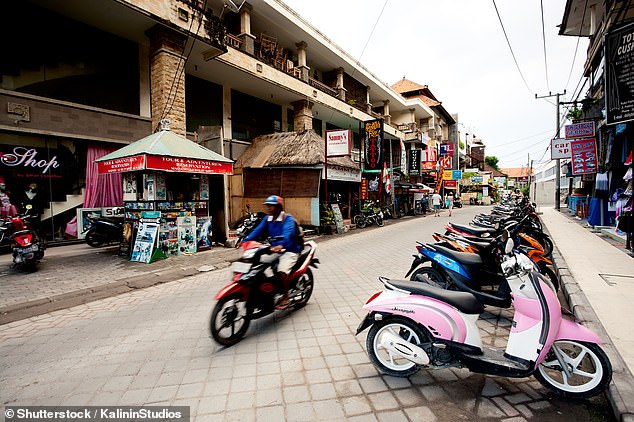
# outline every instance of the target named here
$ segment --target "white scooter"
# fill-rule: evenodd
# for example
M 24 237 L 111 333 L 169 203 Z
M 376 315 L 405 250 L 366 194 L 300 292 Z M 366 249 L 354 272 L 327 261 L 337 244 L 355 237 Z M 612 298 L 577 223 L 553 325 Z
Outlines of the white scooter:
M 601 393 L 607 388 L 612 376 L 612 368 L 608 357 L 598 345 L 603 342 L 598 336 L 577 322 L 562 318 L 562 310 L 556 294 L 548 285 L 549 281 L 534 270 L 534 266 L 527 256 L 512 253 L 513 241 L 504 238 L 506 255 L 502 265 L 512 292 L 514 315 L 506 350 L 499 350 L 483 346 L 476 322 L 485 308 L 471 293 L 445 290 L 415 281 L 380 279 L 386 289 L 373 295 L 363 307 L 370 311 L 358 328 L 357 334 L 371 326 L 366 342 L 369 356 L 376 367 L 383 373 L 394 376 L 408 376 L 423 368 L 467 367 L 472 372 L 520 378 L 533 375 L 545 386 L 558 395 L 569 398 L 587 398 Z

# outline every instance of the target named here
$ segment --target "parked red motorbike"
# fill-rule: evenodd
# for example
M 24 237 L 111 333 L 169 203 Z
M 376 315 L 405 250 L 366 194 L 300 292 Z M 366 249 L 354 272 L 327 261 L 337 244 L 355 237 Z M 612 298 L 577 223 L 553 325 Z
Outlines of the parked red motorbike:
M 224 346 L 230 346 L 235 344 L 243 338 L 247 331 L 251 320 L 260 318 L 270 314 L 274 311 L 276 305 L 284 295 L 282 283 L 277 274 L 277 265 L 279 254 L 270 252 L 271 246 L 262 244 L 255 241 L 242 242 L 242 255 L 239 261 L 234 262 L 232 266 L 233 274 L 232 281 L 217 293 L 215 297 L 217 302 L 213 310 L 210 322 L 211 333 L 215 341 Z M 316 268 L 319 261 L 315 256 L 317 246 L 315 242 L 308 241 L 299 256 L 296 265 L 292 268 L 288 296 L 289 309 L 299 309 L 306 305 L 312 294 L 314 283 L 312 272 L 310 266 Z M 270 241 L 279 240 L 273 237 Z
M 46 245 L 45 241 L 38 235 L 28 221 L 29 215 L 16 215 L 16 216 L 5 219 L 0 226 L 1 237 L 9 241 L 13 256 L 13 264 L 17 269 L 29 271 L 36 271 L 38 262 L 43 258 Z

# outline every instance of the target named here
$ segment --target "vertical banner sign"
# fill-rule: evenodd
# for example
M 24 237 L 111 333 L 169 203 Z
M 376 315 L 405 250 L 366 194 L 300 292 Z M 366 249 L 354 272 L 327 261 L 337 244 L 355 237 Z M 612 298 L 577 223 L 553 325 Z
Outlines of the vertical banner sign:
M 606 114 L 607 124 L 623 123 L 634 119 L 634 24 L 628 24 L 610 32 L 606 37 L 605 46 L 605 55 L 606 61 L 605 80 Z
M 596 153 L 596 141 L 594 137 L 590 139 L 583 139 L 571 141 L 572 161 L 573 170 L 572 171 L 573 175 L 579 175 L 583 174 L 596 173 L 597 169 Z
M 360 185 L 360 199 L 363 200 L 367 200 L 368 198 L 368 180 L 366 179 L 362 179 Z
M 405 145 L 402 140 L 398 140 L 400 141 L 401 155 L 401 163 L 400 168 L 401 166 L 401 172 L 405 172 L 405 170 L 407 167 L 407 153 Z
M 409 151 L 408 170 L 408 174 L 411 176 L 421 176 L 421 157 L 422 149 L 413 149 Z
M 365 170 L 381 170 L 383 165 L 383 158 L 381 148 L 382 148 L 383 126 L 383 121 L 378 119 L 370 121 L 364 123 L 365 134 L 366 139 L 365 146 Z

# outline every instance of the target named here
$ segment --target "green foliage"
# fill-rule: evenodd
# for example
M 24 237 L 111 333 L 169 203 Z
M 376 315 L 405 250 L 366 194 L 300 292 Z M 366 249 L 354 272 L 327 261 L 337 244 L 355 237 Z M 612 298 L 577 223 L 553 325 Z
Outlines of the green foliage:
M 463 172 L 462 175 L 462 179 L 468 179 L 470 180 L 472 176 L 476 176 L 480 174 L 476 172 Z
M 567 115 L 567 118 L 571 120 L 580 119 L 582 118 L 583 113 L 581 109 L 579 109 L 576 105 L 571 109 L 570 109 Z
M 521 190 L 522 194 L 526 197 L 529 197 L 530 193 L 530 186 L 526 185 L 528 186 L 524 186 Z
M 321 211 L 321 216 L 320 221 L 321 225 L 332 225 L 336 224 L 334 213 L 327 205 L 322 204 Z
M 495 156 L 486 156 L 485 159 L 485 163 L 492 167 L 493 168 L 499 171 L 498 162 L 499 164 L 499 159 Z
M 459 141 L 459 149 L 463 150 L 465 148 L 465 144 L 461 141 Z

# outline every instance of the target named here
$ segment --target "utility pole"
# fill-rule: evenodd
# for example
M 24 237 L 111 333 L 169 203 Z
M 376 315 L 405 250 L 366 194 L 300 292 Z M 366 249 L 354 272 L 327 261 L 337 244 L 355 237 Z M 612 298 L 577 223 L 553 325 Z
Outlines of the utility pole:
M 551 97 L 556 97 L 556 138 L 560 138 L 560 96 L 567 94 L 565 89 L 563 93 L 559 93 L 553 94 L 549 92 L 549 95 L 540 96 L 538 97 L 536 93 L 534 98 L 539 99 Z M 560 159 L 556 159 L 555 188 L 555 209 L 560 212 L 560 181 L 561 177 L 560 172 Z

